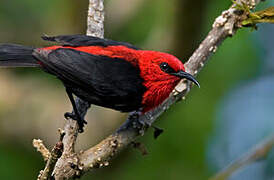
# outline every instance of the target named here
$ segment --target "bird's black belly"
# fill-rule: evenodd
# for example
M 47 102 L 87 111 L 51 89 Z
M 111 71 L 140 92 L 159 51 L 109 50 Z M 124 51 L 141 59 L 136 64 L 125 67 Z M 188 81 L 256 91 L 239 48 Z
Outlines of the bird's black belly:
M 78 87 L 73 87 L 70 85 L 65 85 L 70 91 L 78 97 L 92 104 L 104 107 L 109 108 L 123 112 L 129 112 L 137 110 L 141 108 L 142 96 L 141 94 L 129 94 L 126 96 L 118 96 L 120 95 L 114 96 L 116 95 L 108 96 L 104 96 L 100 95 L 95 92 L 92 92 L 92 90 L 88 90 Z

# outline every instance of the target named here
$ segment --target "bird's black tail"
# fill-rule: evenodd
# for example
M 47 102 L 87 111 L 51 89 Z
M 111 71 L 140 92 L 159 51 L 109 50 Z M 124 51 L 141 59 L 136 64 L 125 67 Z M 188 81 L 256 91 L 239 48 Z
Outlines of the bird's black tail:
M 32 57 L 33 48 L 20 45 L 12 44 L 0 44 L 0 67 L 35 67 L 39 66 L 39 65 L 33 56 Z

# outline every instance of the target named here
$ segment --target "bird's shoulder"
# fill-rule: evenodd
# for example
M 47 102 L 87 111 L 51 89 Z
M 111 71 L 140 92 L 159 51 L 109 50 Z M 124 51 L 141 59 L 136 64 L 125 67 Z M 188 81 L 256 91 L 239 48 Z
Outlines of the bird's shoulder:
M 108 39 L 85 35 L 67 35 L 53 36 L 49 36 L 45 35 L 41 37 L 43 40 L 56 42 L 61 44 L 65 46 L 100 46 L 104 47 L 111 46 L 124 46 L 131 49 L 137 50 L 140 49 L 131 44 L 126 42 L 121 42 Z

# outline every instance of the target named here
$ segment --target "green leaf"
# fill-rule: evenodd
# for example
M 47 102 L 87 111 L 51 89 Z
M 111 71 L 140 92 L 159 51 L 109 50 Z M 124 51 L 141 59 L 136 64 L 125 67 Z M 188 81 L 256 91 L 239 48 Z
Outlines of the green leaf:
M 261 23 L 274 23 L 274 7 L 270 7 L 264 10 L 260 11 L 259 11 L 252 13 L 249 14 L 247 19 L 243 21 L 242 20 L 242 25 L 245 26 L 251 27 L 250 26 L 254 27 L 256 24 Z

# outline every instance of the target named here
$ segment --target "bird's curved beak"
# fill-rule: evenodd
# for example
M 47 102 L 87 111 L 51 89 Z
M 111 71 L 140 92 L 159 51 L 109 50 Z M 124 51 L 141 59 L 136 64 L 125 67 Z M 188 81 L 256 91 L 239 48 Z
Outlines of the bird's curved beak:
M 172 73 L 172 75 L 176 76 L 182 79 L 184 78 L 191 81 L 195 84 L 200 88 L 200 84 L 199 83 L 192 75 L 188 73 L 183 71 L 184 70 L 181 70 L 175 73 Z

